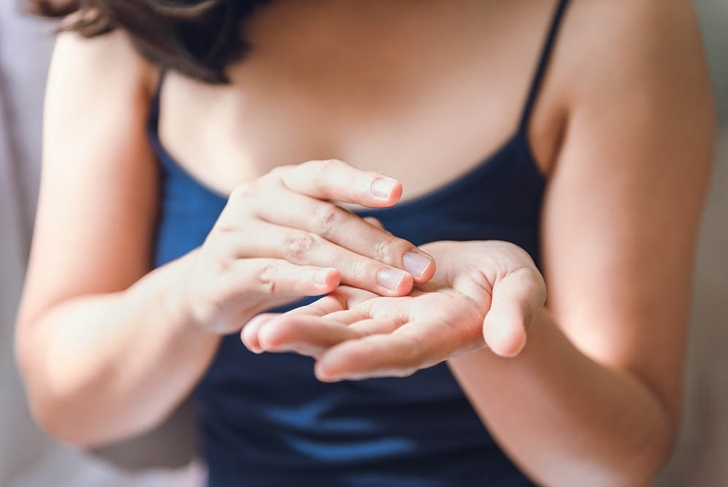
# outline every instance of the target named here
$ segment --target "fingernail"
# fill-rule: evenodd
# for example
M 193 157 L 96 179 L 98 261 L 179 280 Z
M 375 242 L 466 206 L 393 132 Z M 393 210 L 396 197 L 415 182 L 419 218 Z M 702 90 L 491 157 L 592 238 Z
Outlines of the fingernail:
M 396 184 L 396 182 L 394 179 L 382 177 L 377 179 L 372 183 L 371 190 L 372 194 L 376 197 L 382 199 L 387 199 L 390 195 Z
M 378 282 L 384 287 L 393 291 L 396 291 L 399 285 L 404 278 L 405 277 L 405 273 L 396 270 L 384 269 L 378 273 Z
M 329 271 L 328 269 L 324 269 L 316 271 L 313 277 L 313 283 L 317 285 L 325 285 Z
M 407 270 L 411 274 L 416 278 L 420 278 L 431 263 L 431 259 L 425 255 L 413 252 L 411 252 L 404 255 L 404 263 Z

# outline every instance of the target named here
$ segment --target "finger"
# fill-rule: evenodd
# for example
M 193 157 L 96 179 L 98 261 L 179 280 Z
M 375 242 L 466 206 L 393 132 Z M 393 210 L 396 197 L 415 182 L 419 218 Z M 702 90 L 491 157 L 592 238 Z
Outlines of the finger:
M 359 289 L 346 286 L 340 286 L 332 292 L 318 300 L 308 305 L 298 307 L 284 313 L 281 317 L 304 316 L 321 317 L 327 315 L 343 311 L 378 296 L 376 294 Z
M 300 316 L 296 317 L 280 318 L 268 321 L 261 327 L 258 333 L 258 338 L 261 348 L 267 352 L 294 352 L 308 356 L 317 357 L 326 350 L 344 341 L 361 337 L 357 332 L 346 326 L 331 321 L 324 317 Z
M 359 170 L 341 161 L 335 160 L 324 161 L 311 161 L 295 166 L 288 166 L 273 173 L 287 187 L 296 192 L 304 194 L 316 199 L 337 201 L 375 208 L 388 207 L 394 205 L 402 196 L 402 185 L 397 181 L 373 172 Z
M 325 317 L 328 321 L 344 326 L 350 326 L 358 322 L 369 319 L 370 317 L 368 310 L 364 308 L 360 307 L 359 308 L 343 310 L 327 314 Z
M 275 195 L 275 201 L 270 201 L 265 198 L 256 203 L 255 216 L 266 222 L 276 225 L 305 231 L 319 236 L 354 253 L 406 271 L 411 274 L 417 283 L 427 282 L 435 274 L 436 266 L 433 258 L 406 240 L 394 236 L 375 225 L 371 224 L 345 209 L 326 201 L 322 201 L 291 191 L 279 191 L 270 194 L 271 199 Z
M 371 302 L 350 309 L 342 310 L 329 313 L 325 317 L 327 321 L 349 327 L 354 330 L 361 336 L 365 336 L 373 334 L 381 334 L 393 332 L 408 321 L 407 317 L 393 312 L 387 313 L 387 317 L 381 317 L 373 318 L 371 310 Z
M 368 313 L 365 309 L 347 310 L 342 309 L 342 301 L 328 296 L 310 305 L 293 310 L 281 315 L 276 315 L 277 319 L 263 321 L 268 326 L 255 328 L 254 332 L 263 337 L 264 344 L 260 345 L 260 350 L 272 352 L 291 351 L 311 356 L 318 356 L 325 350 L 345 340 L 364 336 L 355 329 L 342 330 L 351 324 L 368 319 Z M 258 342 L 258 337 L 248 340 L 252 343 Z
M 483 326 L 483 336 L 487 346 L 496 354 L 505 357 L 514 357 L 520 354 L 526 344 L 527 338 L 527 330 L 543 307 L 546 299 L 545 285 L 540 273 L 533 269 L 524 267 L 501 278 L 493 286 L 491 307 L 486 315 Z
M 229 271 L 226 275 L 227 282 L 223 284 L 230 290 L 230 294 L 240 294 L 253 293 L 261 295 L 303 296 L 319 296 L 333 291 L 340 284 L 340 276 L 337 269 L 312 266 L 297 265 L 281 259 L 271 259 L 253 258 L 236 260 L 231 263 Z
M 281 323 L 275 322 L 262 327 L 263 332 L 258 334 L 259 346 L 261 351 L 272 352 L 293 352 L 317 358 L 329 349 L 346 341 L 358 339 L 367 336 L 391 333 L 397 329 L 396 321 L 389 319 L 374 319 L 364 320 L 347 327 L 340 323 L 331 321 L 325 318 L 303 319 Z
M 457 351 L 457 345 L 448 335 L 447 330 L 435 323 L 418 323 L 412 322 L 410 331 L 400 333 L 371 335 L 357 340 L 346 341 L 325 352 L 316 364 L 315 372 L 318 379 L 325 382 L 380 377 L 404 377 L 412 374 L 420 369 L 432 366 L 444 360 Z
M 241 332 L 241 340 L 248 350 L 257 354 L 263 353 L 264 351 L 259 342 L 258 337 L 258 333 L 263 324 L 279 316 L 278 314 L 270 313 L 264 313 L 256 316 L 247 323 L 244 326 Z
M 259 332 L 262 325 L 268 322 L 273 318 L 279 318 L 282 322 L 288 319 L 293 319 L 301 317 L 307 318 L 319 318 L 345 310 L 347 306 L 347 300 L 342 294 L 342 289 L 346 290 L 348 288 L 338 288 L 337 290 L 326 296 L 310 304 L 292 309 L 281 315 L 275 314 L 259 315 L 260 318 L 252 320 L 243 330 L 241 336 L 244 344 L 252 351 L 261 354 L 264 350 L 260 345 L 258 337 Z
M 334 295 L 338 293 L 340 288 L 338 288 L 330 294 L 308 305 L 298 307 L 284 313 L 281 317 L 305 316 L 320 317 L 332 313 L 346 309 L 346 302 L 340 299 L 337 299 Z
M 389 334 L 394 332 L 402 325 L 401 321 L 396 320 L 393 316 L 385 319 L 381 318 L 373 319 L 369 319 L 358 321 L 350 325 L 350 328 L 355 331 L 361 336 L 366 336 L 378 334 Z
M 297 316 L 301 315 L 316 316 L 322 316 L 350 309 L 368 302 L 373 298 L 379 297 L 378 295 L 369 291 L 349 286 L 340 286 L 326 296 L 305 306 L 298 307 L 286 312 L 283 316 Z
M 350 251 L 314 234 L 258 221 L 254 230 L 255 238 L 241 232 L 230 234 L 229 239 L 230 248 L 229 253 L 232 257 L 239 259 L 274 257 L 302 266 L 307 265 L 323 268 L 337 268 L 340 275 L 340 281 L 345 284 L 386 296 L 406 296 L 414 287 L 414 278 L 407 272 Z
M 364 217 L 363 220 L 369 224 L 380 230 L 384 231 L 389 234 L 391 235 L 391 232 L 387 231 L 384 226 L 382 222 L 378 219 L 374 217 Z

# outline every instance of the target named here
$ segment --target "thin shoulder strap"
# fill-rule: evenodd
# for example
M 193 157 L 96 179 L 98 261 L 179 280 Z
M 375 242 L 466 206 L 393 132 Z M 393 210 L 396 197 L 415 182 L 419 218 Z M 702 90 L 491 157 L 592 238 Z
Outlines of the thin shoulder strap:
M 520 130 L 525 130 L 529 122 L 548 68 L 557 37 L 569 2 L 569 0 L 560 0 L 554 13 L 548 34 L 544 43 L 541 54 L 534 77 L 532 81 L 527 100 L 522 115 L 520 125 Z
M 160 68 L 160 71 L 155 91 L 150 108 L 149 117 L 149 122 L 150 128 L 157 132 L 159 123 L 161 100 L 161 94 L 166 72 L 165 68 Z

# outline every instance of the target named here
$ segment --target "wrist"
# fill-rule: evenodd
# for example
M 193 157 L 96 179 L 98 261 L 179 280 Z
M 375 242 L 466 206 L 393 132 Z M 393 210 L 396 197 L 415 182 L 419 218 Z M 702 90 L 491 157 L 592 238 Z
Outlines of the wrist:
M 175 334 L 193 335 L 199 337 L 216 335 L 207 331 L 203 323 L 196 317 L 188 291 L 187 285 L 190 267 L 194 264 L 197 249 L 179 258 L 150 273 L 147 278 L 154 280 L 156 306 L 161 315 L 160 319 L 171 326 Z

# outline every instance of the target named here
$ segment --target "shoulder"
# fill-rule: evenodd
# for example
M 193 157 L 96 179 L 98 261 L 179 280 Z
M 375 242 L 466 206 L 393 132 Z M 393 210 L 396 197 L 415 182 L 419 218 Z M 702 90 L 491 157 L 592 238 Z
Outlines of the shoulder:
M 573 21 L 571 27 L 574 43 L 570 43 L 575 62 L 572 66 L 575 75 L 579 72 L 580 87 L 587 93 L 592 94 L 602 91 L 638 92 L 642 90 L 658 99 L 669 93 L 677 96 L 676 100 L 689 97 L 701 98 L 703 104 L 710 105 L 710 86 L 707 66 L 699 24 L 691 2 L 687 0 L 592 0 L 588 2 L 574 2 Z
M 607 56 L 606 61 L 633 60 L 639 56 L 669 53 L 680 47 L 689 44 L 694 48 L 701 46 L 700 29 L 691 0 L 596 0 L 584 1 L 572 0 L 568 15 L 569 19 L 565 35 L 572 41 L 567 43 L 574 54 L 581 55 L 581 60 L 586 60 L 596 53 Z
M 715 117 L 712 90 L 700 26 L 692 4 L 689 0 L 574 0 L 566 18 L 557 56 L 554 76 L 566 115 L 566 133 L 564 145 L 590 146 L 611 156 L 598 158 L 612 170 L 634 171 L 636 165 L 653 171 L 660 170 L 671 160 L 676 171 L 678 166 L 691 167 L 699 163 L 701 176 L 709 172 L 715 136 Z M 582 160 L 579 167 L 592 167 Z M 619 158 L 624 164 L 615 164 Z
M 568 83 L 571 101 L 581 103 L 588 99 L 599 103 L 600 96 L 613 97 L 639 95 L 645 103 L 663 103 L 668 95 L 675 102 L 683 100 L 698 104 L 706 109 L 712 106 L 711 89 L 699 23 L 690 0 L 590 0 L 586 1 L 572 1 L 562 39 L 564 53 L 562 66 L 565 79 L 572 80 Z
M 51 69 L 51 81 L 58 79 L 64 85 L 71 83 L 77 87 L 84 87 L 91 94 L 134 90 L 135 95 L 147 97 L 153 93 L 160 70 L 141 56 L 134 47 L 130 38 L 123 30 L 118 29 L 109 33 L 91 38 L 87 38 L 75 33 L 68 32 L 59 34 L 55 47 Z

